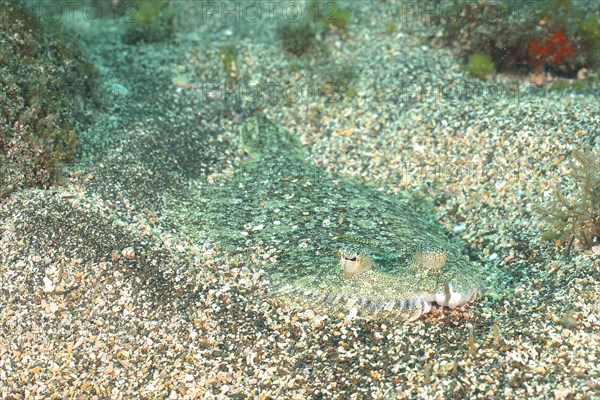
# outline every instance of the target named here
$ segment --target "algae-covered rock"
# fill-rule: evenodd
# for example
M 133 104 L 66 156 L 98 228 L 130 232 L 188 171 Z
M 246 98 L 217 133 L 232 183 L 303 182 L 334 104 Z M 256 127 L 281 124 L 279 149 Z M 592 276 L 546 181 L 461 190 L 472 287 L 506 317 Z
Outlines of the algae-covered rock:
M 22 0 L 0 0 L 0 88 L 0 182 L 0 198 L 16 189 L 35 185 L 45 187 L 52 184 L 56 179 L 59 164 L 69 158 L 75 150 L 78 128 L 90 121 L 89 110 L 98 104 L 95 90 L 97 71 L 86 59 L 71 36 L 60 31 L 58 26 L 48 27 L 43 25 L 37 17 Z
M 480 277 L 479 269 L 469 261 L 462 246 L 451 238 L 436 219 L 432 209 L 408 192 L 390 195 L 322 170 L 306 161 L 299 139 L 280 126 L 258 113 L 246 121 L 240 131 L 241 146 L 251 158 L 230 175 L 224 173 L 222 182 L 205 183 L 199 181 L 196 188 L 166 199 L 167 218 L 173 219 L 179 227 L 197 241 L 219 243 L 226 251 L 256 254 L 257 264 L 266 271 L 275 293 L 288 301 L 305 304 L 326 311 L 357 312 L 365 316 L 385 315 L 400 319 L 414 319 L 429 311 L 432 302 L 452 307 L 464 304 L 478 290 Z
M 513 74 L 550 72 L 554 75 L 574 79 L 582 68 L 597 72 L 599 67 L 598 42 L 600 35 L 597 1 L 553 0 L 525 2 L 510 0 L 460 1 L 439 2 L 439 9 L 433 18 L 443 26 L 442 39 L 448 44 L 458 45 L 458 52 L 465 58 L 475 54 L 488 54 L 497 72 Z

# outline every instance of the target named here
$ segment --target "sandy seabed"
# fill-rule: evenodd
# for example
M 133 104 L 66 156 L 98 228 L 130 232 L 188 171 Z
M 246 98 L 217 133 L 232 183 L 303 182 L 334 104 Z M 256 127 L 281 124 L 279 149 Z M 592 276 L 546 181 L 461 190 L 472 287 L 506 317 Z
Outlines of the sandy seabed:
M 576 197 L 568 161 L 573 149 L 599 145 L 600 108 L 597 94 L 549 91 L 515 83 L 483 82 L 467 77 L 449 50 L 431 46 L 432 29 L 414 20 L 390 34 L 378 20 L 394 6 L 384 3 L 376 11 L 361 3 L 356 6 L 361 19 L 342 34 L 329 34 L 320 45 L 327 49 L 327 62 L 355 71 L 355 95 L 334 100 L 309 94 L 324 78 L 318 59 L 299 60 L 284 54 L 274 35 L 274 25 L 197 23 L 198 8 L 188 1 L 178 10 L 178 32 L 170 43 L 131 46 L 121 43 L 118 23 L 75 19 L 69 23 L 96 64 L 106 87 L 114 89 L 107 110 L 90 130 L 80 133 L 80 162 L 67 166 L 63 183 L 48 190 L 31 189 L 15 192 L 0 202 L 0 393 L 3 398 L 103 398 L 466 399 L 591 399 L 599 396 L 598 327 L 600 250 L 576 244 L 570 254 L 540 238 L 546 227 L 540 207 L 549 204 L 559 181 Z M 456 310 L 437 307 L 413 324 L 324 314 L 280 303 L 269 296 L 267 279 L 253 253 L 225 254 L 216 243 L 194 243 L 162 216 L 163 198 L 231 167 L 240 157 L 236 131 L 246 115 L 259 108 L 301 137 L 311 161 L 324 168 L 373 183 L 392 193 L 402 190 L 418 191 L 433 202 L 441 222 L 461 239 L 483 271 L 483 288 L 475 300 Z M 274 88 L 272 98 L 255 103 L 233 91 L 221 91 L 224 75 L 220 49 L 234 43 L 241 81 Z M 292 103 L 284 95 L 291 84 L 304 90 Z M 442 88 L 455 88 L 461 95 L 448 97 Z

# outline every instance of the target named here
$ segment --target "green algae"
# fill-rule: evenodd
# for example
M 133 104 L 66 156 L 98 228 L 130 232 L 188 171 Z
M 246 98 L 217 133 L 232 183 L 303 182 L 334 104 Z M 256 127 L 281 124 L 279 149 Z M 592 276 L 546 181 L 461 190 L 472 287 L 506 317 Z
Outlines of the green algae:
M 488 78 L 493 74 L 494 70 L 494 65 L 492 60 L 490 56 L 486 54 L 475 54 L 470 56 L 466 65 L 465 70 L 472 76 L 484 80 Z
M 468 260 L 460 244 L 451 239 L 436 219 L 432 208 L 408 192 L 390 195 L 327 172 L 307 162 L 299 139 L 260 113 L 246 120 L 240 131 L 241 146 L 249 156 L 232 174 L 224 174 L 221 181 L 211 183 L 197 182 L 196 188 L 166 199 L 166 215 L 196 241 L 216 243 L 231 253 L 254 253 L 257 265 L 266 271 L 274 292 L 286 300 L 330 311 L 348 311 L 354 308 L 363 315 L 378 315 L 382 312 L 402 318 L 412 319 L 429 310 L 422 297 L 448 294 L 450 289 L 470 296 L 479 287 L 479 270 Z M 356 265 L 356 258 L 372 266 L 349 278 L 341 264 Z

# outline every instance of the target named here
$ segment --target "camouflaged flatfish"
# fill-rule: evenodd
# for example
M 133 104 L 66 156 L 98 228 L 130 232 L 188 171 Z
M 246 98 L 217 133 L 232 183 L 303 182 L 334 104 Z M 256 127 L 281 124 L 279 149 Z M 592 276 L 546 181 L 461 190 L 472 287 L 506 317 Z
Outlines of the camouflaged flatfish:
M 297 137 L 260 113 L 246 120 L 240 130 L 240 142 L 249 159 L 231 174 L 223 174 L 220 183 L 200 183 L 193 190 L 167 202 L 168 212 L 184 231 L 197 240 L 219 243 L 227 249 L 260 249 L 257 259 L 262 260 L 273 292 L 285 300 L 330 312 L 356 313 L 363 316 L 382 316 L 413 320 L 430 310 L 432 302 L 453 308 L 467 302 L 478 290 L 480 283 L 480 271 L 467 257 L 462 246 L 450 237 L 436 219 L 432 209 L 410 193 L 387 194 L 337 175 L 328 173 L 306 161 L 301 143 Z

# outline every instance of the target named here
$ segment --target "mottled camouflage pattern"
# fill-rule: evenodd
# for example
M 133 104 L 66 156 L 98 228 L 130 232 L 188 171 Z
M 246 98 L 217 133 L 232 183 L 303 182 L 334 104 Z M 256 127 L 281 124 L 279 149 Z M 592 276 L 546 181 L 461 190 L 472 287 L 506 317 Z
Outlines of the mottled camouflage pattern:
M 326 172 L 306 161 L 299 139 L 260 113 L 246 120 L 240 131 L 240 141 L 249 158 L 233 174 L 225 175 L 221 183 L 203 183 L 189 192 L 169 201 L 170 213 L 182 228 L 197 240 L 216 242 L 228 249 L 261 248 L 260 260 L 268 259 L 263 266 L 275 292 L 284 299 L 330 311 L 347 312 L 354 308 L 364 316 L 386 315 L 402 319 L 415 319 L 430 309 L 422 295 L 448 294 L 449 289 L 470 295 L 479 288 L 479 271 L 467 258 L 461 245 L 452 239 L 438 222 L 431 208 L 407 192 L 390 195 Z M 356 265 L 354 255 L 372 261 L 362 274 L 343 274 L 342 265 Z

